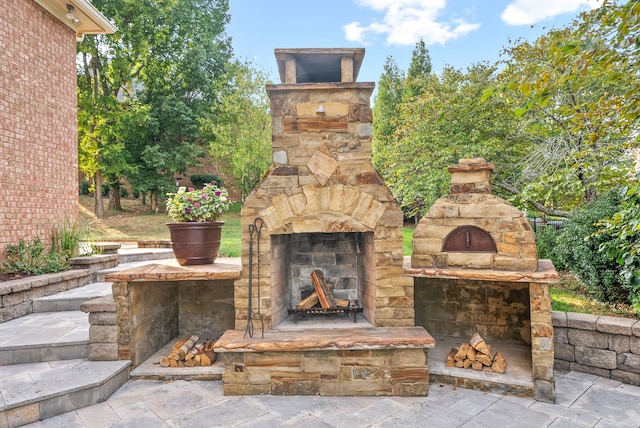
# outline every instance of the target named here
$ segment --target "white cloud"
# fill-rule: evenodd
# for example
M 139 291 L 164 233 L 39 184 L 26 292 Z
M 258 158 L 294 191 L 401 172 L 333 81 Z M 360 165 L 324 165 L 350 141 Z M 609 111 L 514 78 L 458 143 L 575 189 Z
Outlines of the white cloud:
M 602 5 L 602 0 L 515 0 L 506 7 L 501 15 L 502 21 L 509 25 L 530 25 L 552 17 L 566 13 L 576 12 L 586 7 L 591 8 L 596 8 Z
M 478 23 L 469 23 L 462 19 L 452 19 L 447 22 L 437 20 L 446 5 L 446 0 L 356 0 L 360 6 L 383 12 L 383 17 L 379 20 L 364 24 L 357 22 L 352 22 L 343 26 L 347 40 L 364 44 L 373 37 L 384 36 L 388 44 L 395 45 L 412 45 L 422 38 L 427 46 L 439 43 L 443 45 L 449 40 L 455 39 L 478 29 L 482 25 Z

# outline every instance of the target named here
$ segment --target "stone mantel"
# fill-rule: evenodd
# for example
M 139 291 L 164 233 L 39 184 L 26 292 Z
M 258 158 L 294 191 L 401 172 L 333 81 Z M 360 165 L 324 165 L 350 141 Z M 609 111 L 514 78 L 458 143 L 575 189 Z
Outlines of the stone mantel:
M 527 271 L 504 271 L 492 269 L 437 268 L 433 267 L 423 268 L 415 268 L 411 266 L 411 258 L 407 255 L 404 260 L 404 272 L 406 276 L 418 277 L 452 279 L 460 279 L 486 281 L 517 282 L 518 283 L 538 283 L 551 284 L 559 282 L 559 276 L 555 268 L 550 260 L 542 259 L 538 260 L 538 270 L 529 272 Z
M 204 280 L 233 280 L 241 278 L 241 265 L 240 258 L 222 258 L 218 257 L 213 264 L 180 266 L 175 259 L 160 260 L 154 263 L 133 268 L 110 273 L 105 276 L 105 281 L 118 282 L 144 282 L 167 281 Z

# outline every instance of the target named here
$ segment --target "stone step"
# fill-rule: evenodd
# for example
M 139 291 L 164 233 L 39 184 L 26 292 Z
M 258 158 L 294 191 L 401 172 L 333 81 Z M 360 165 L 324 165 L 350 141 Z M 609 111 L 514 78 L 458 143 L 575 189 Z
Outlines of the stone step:
M 0 427 L 15 427 L 35 422 L 104 401 L 127 381 L 130 361 L 88 361 L 84 359 L 44 362 L 0 367 Z
M 88 314 L 80 311 L 67 311 L 63 312 L 53 312 L 35 313 L 5 322 L 0 324 L 0 366 L 41 362 L 46 361 L 64 360 L 86 358 L 88 354 L 89 334 Z
M 91 299 L 111 294 L 112 290 L 112 282 L 96 282 L 62 292 L 52 295 L 39 298 L 33 300 L 33 312 L 35 313 L 65 311 L 79 311 L 81 304 Z

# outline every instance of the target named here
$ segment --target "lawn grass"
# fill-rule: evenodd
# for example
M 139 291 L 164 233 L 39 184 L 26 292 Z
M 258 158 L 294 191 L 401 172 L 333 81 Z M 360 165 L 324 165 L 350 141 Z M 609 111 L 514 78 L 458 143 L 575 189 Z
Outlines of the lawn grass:
M 171 221 L 161 203 L 158 213 L 151 211 L 149 204 L 142 206 L 139 199 L 126 198 L 121 200 L 123 211 L 119 212 L 106 212 L 104 220 L 98 220 L 93 213 L 93 197 L 80 196 L 80 219 L 87 227 L 89 231 L 89 239 L 124 241 L 153 240 L 169 240 L 169 232 L 166 223 Z M 550 292 L 552 299 L 552 309 L 557 311 L 574 312 L 640 318 L 631 308 L 621 305 L 612 306 L 592 300 L 576 278 L 565 273 L 561 273 L 562 280 L 558 283 L 550 286 Z M 234 203 L 222 219 L 225 223 L 222 236 L 220 255 L 232 257 L 239 257 L 241 253 L 241 238 L 242 234 L 240 222 L 241 203 Z M 410 256 L 412 251 L 412 238 L 414 230 L 413 225 L 403 227 L 403 252 L 404 256 Z

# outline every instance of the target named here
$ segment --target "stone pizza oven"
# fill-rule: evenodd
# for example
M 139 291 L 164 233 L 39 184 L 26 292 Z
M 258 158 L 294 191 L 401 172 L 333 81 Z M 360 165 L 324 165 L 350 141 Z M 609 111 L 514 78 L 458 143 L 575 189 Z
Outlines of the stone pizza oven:
M 525 215 L 505 200 L 491 194 L 490 176 L 494 166 L 482 159 L 462 159 L 458 165 L 447 168 L 451 174 L 450 195 L 439 199 L 432 205 L 415 229 L 411 261 L 404 272 L 415 277 L 415 308 L 416 324 L 425 327 L 434 337 L 438 345 L 431 353 L 431 375 L 434 380 L 482 390 L 492 390 L 520 395 L 534 396 L 541 401 L 555 402 L 553 332 L 548 284 L 557 281 L 558 274 L 549 260 L 538 260 L 534 233 Z M 505 374 L 486 373 L 446 367 L 442 363 L 451 348 L 459 346 L 476 332 L 493 343 L 495 349 L 507 356 L 507 370 Z
M 490 176 L 494 165 L 479 158 L 460 160 L 459 165 L 447 168 L 451 175 L 450 196 L 438 199 L 421 220 L 414 233 L 413 250 L 411 263 L 413 267 L 466 268 L 491 269 L 510 271 L 537 271 L 538 261 L 535 236 L 526 216 L 508 202 L 491 194 Z

